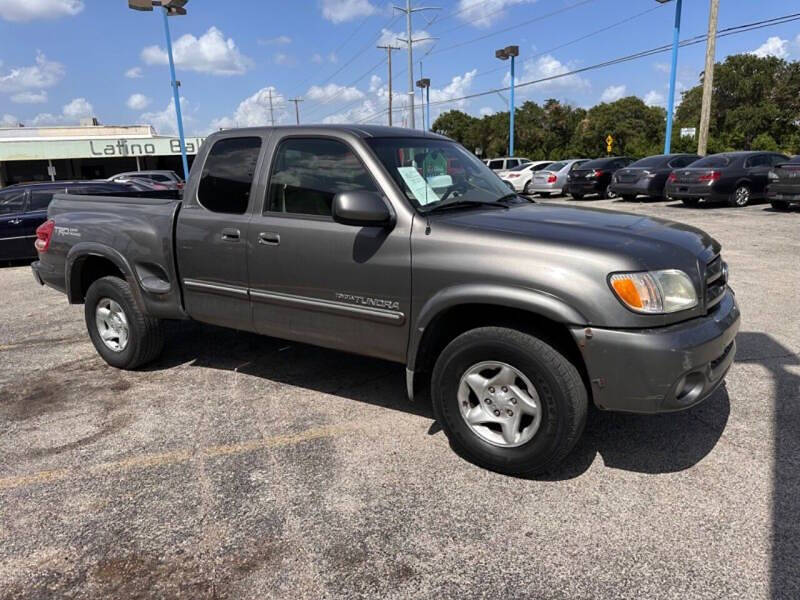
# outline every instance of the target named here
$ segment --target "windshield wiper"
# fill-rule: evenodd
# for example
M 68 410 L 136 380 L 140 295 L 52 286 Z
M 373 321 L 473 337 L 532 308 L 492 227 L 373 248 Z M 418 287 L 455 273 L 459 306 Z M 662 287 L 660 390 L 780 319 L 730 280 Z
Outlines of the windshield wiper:
M 481 205 L 508 210 L 509 206 L 504 203 L 499 203 L 499 201 L 473 200 L 468 200 L 459 199 L 437 205 L 435 205 L 424 212 L 428 213 L 453 208 L 457 208 Z
M 520 198 L 528 202 L 535 203 L 535 201 L 531 198 L 526 197 L 514 192 L 515 193 L 510 193 L 503 196 L 497 199 L 496 202 L 503 202 L 509 200 Z

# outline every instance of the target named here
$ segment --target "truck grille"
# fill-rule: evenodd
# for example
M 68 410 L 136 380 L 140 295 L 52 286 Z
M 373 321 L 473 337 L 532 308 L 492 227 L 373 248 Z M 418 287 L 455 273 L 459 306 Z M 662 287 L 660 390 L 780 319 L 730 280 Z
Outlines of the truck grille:
M 718 255 L 706 265 L 706 280 L 705 303 L 706 309 L 709 311 L 720 302 L 724 294 L 727 283 L 727 271 L 726 266 L 720 255 Z

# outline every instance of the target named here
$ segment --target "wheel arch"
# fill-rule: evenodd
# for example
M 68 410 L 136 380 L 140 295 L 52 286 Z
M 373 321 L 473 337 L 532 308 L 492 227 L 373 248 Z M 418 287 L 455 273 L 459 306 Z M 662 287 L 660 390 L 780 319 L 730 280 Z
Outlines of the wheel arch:
M 65 277 L 67 297 L 71 304 L 82 304 L 90 285 L 99 279 L 106 276 L 116 276 L 127 281 L 130 286 L 136 301 L 140 309 L 144 310 L 144 303 L 131 268 L 126 259 L 117 251 L 101 244 L 91 243 L 84 243 L 72 247 L 67 256 L 65 267 Z

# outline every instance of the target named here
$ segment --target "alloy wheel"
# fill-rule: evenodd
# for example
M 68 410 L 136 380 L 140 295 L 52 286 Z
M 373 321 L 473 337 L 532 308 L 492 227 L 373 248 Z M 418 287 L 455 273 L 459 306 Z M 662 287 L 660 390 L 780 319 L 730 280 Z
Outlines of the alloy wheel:
M 121 306 L 115 301 L 109 298 L 102 298 L 97 304 L 95 314 L 95 319 L 98 333 L 104 344 L 110 349 L 116 352 L 122 352 L 127 346 L 130 332 L 127 318 Z

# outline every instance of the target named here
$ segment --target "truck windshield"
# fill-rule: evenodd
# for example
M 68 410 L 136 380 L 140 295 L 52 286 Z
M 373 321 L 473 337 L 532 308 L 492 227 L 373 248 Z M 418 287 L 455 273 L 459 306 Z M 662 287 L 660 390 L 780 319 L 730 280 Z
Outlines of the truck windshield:
M 454 141 L 420 138 L 370 138 L 367 142 L 400 188 L 414 205 L 422 212 L 426 212 L 447 201 L 451 202 L 457 199 L 461 203 L 474 202 L 478 205 L 496 201 L 509 195 L 509 187 L 481 161 Z

